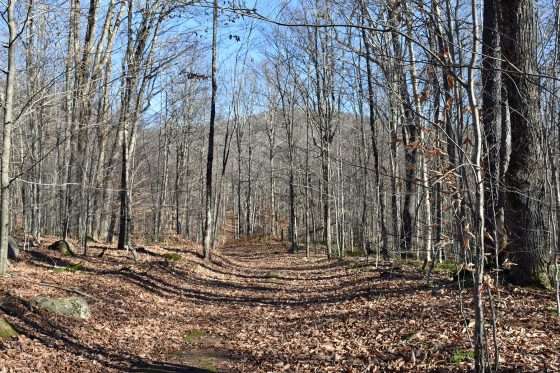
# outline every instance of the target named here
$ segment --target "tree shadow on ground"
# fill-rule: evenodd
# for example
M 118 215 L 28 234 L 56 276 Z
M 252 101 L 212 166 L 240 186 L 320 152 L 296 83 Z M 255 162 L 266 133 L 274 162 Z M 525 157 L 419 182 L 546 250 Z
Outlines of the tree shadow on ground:
M 91 359 L 107 368 L 125 372 L 183 372 L 204 373 L 214 371 L 187 365 L 170 362 L 154 361 L 120 351 L 110 350 L 100 345 L 94 344 L 86 345 L 70 332 L 70 327 L 82 321 L 73 320 L 66 318 L 54 317 L 43 311 L 34 309 L 28 301 L 16 296 L 10 295 L 1 299 L 0 309 L 10 316 L 10 322 L 19 333 L 36 340 L 47 346 L 66 353 Z
M 138 364 L 130 368 L 127 372 L 140 373 L 140 372 L 145 373 L 204 373 L 215 372 L 215 369 L 206 369 L 176 364 L 164 362 L 153 362 L 149 363 L 144 363 Z
M 422 276 L 394 271 L 394 277 L 382 278 L 374 272 L 367 272 L 356 278 L 352 273 L 344 272 L 334 273 L 330 275 L 316 276 L 315 273 L 305 278 L 291 277 L 280 274 L 256 274 L 252 275 L 230 272 L 231 269 L 238 271 L 245 270 L 237 267 L 226 269 L 215 262 L 210 265 L 203 262 L 197 264 L 207 270 L 227 277 L 222 280 L 201 277 L 176 267 L 155 261 L 143 263 L 143 267 L 122 266 L 123 262 L 115 262 L 121 268 L 96 269 L 87 265 L 93 258 L 81 257 L 80 272 L 92 273 L 103 276 L 116 276 L 161 297 L 173 296 L 198 302 L 217 303 L 230 303 L 254 305 L 289 306 L 306 306 L 316 304 L 333 304 L 360 298 L 370 298 L 380 296 L 397 296 L 427 289 L 425 284 L 420 283 L 395 287 L 392 283 L 396 280 L 419 280 Z M 35 251 L 30 251 L 31 264 L 52 269 L 53 262 L 58 266 L 72 266 L 73 262 L 64 258 Z M 295 288 L 288 296 L 277 294 L 287 285 L 269 280 L 288 281 L 304 281 L 320 283 L 315 289 Z M 243 284 L 228 281 L 228 277 L 239 277 L 254 280 L 253 283 Z M 327 282 L 335 279 L 343 280 L 335 284 L 324 286 L 319 281 Z M 354 267 L 358 270 L 368 267 L 364 264 Z M 156 254 L 158 259 L 163 254 Z M 384 271 L 376 270 L 382 275 Z
M 206 263 L 198 263 L 201 267 L 217 274 L 233 277 L 256 280 L 265 280 L 273 277 L 280 280 L 293 281 L 319 281 L 332 280 L 352 276 L 352 273 L 346 273 L 336 272 L 330 275 L 328 271 L 308 272 L 301 271 L 294 273 L 301 277 L 289 276 L 288 274 L 281 273 L 286 270 L 281 269 L 253 270 L 251 274 L 243 273 L 242 271 L 247 272 L 251 270 L 248 268 L 232 266 L 225 266 L 215 261 L 210 264 Z M 357 270 L 359 267 L 355 267 Z
M 257 306 L 264 305 L 283 307 L 287 306 L 298 307 L 306 307 L 310 305 L 316 305 L 335 304 L 359 298 L 369 299 L 380 296 L 389 297 L 414 293 L 427 287 L 421 284 L 410 286 L 387 288 L 372 287 L 368 282 L 356 281 L 357 286 L 337 289 L 337 292 L 320 292 L 316 295 L 296 293 L 289 297 L 280 297 L 275 294 L 267 295 L 260 295 L 230 294 L 231 286 L 207 280 L 205 284 L 197 283 L 198 287 L 208 288 L 203 290 L 193 287 L 186 287 L 193 284 L 186 279 L 177 278 L 181 284 L 175 284 L 166 279 L 156 276 L 152 273 L 125 270 L 112 273 L 113 274 L 147 291 L 162 297 L 174 296 L 191 301 L 224 304 L 233 304 Z M 260 292 L 258 288 L 252 289 L 250 285 L 239 290 Z M 222 290 L 222 293 L 215 290 Z
M 215 273 L 227 278 L 219 279 L 198 276 L 195 272 L 185 271 L 182 267 L 156 261 L 146 261 L 140 267 L 122 266 L 123 262 L 113 262 L 121 268 L 98 269 L 88 266 L 92 258 L 82 257 L 79 271 L 97 274 L 103 276 L 116 276 L 159 296 L 172 295 L 197 301 L 212 302 L 229 302 L 250 304 L 289 305 L 293 306 L 326 303 L 335 303 L 354 299 L 360 297 L 370 297 L 382 295 L 399 295 L 427 288 L 421 283 L 412 286 L 396 287 L 391 284 L 394 280 L 421 280 L 419 275 L 395 271 L 388 277 L 383 276 L 386 272 L 379 269 L 373 269 L 362 263 L 350 268 L 361 273 L 354 273 L 348 270 L 339 272 L 324 273 L 321 277 L 310 271 L 307 277 L 297 277 L 287 276 L 282 273 L 269 273 L 251 274 L 235 273 L 244 269 L 236 267 L 225 268 L 219 263 L 213 262 L 209 264 L 202 262 L 197 264 L 211 273 Z M 41 252 L 30 251 L 31 263 L 39 266 L 52 268 L 53 263 L 58 266 L 72 266 L 73 262 L 65 258 L 58 257 L 57 252 L 50 255 Z M 313 288 L 296 288 L 281 281 L 305 281 L 315 283 Z M 293 292 L 287 297 L 278 296 L 277 292 L 289 286 Z M 246 284 L 229 280 L 236 277 L 254 280 Z M 237 293 L 258 293 L 237 295 L 227 294 L 228 290 Z M 164 257 L 164 254 L 152 253 L 157 258 Z M 330 280 L 339 279 L 341 281 L 331 285 Z

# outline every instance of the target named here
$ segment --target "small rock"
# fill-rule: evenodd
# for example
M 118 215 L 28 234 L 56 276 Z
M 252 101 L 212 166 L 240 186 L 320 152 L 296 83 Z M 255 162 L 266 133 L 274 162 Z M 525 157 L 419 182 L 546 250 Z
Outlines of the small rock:
M 32 300 L 32 303 L 35 307 L 46 310 L 53 313 L 69 317 L 84 319 L 89 319 L 91 312 L 88 303 L 84 298 L 80 297 L 50 298 L 51 297 L 37 297 Z

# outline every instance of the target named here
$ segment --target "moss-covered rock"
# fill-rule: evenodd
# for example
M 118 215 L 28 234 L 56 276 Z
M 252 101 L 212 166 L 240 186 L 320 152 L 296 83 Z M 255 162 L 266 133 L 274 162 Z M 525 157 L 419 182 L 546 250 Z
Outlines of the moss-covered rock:
M 83 319 L 87 319 L 92 315 L 88 303 L 84 298 L 80 297 L 51 298 L 49 297 L 37 297 L 32 300 L 32 303 L 35 307 L 46 310 L 53 313 L 69 317 Z
M 176 262 L 182 259 L 182 257 L 180 254 L 174 253 L 167 253 L 163 254 L 163 256 L 167 261 L 172 262 Z
M 12 325 L 5 320 L 1 318 L 0 319 L 0 341 L 3 340 L 13 337 L 16 337 L 18 334 L 16 330 L 12 327 Z
M 60 240 L 55 242 L 48 247 L 49 250 L 57 251 L 63 255 L 66 256 L 75 256 L 76 252 L 71 244 L 67 241 L 63 240 Z

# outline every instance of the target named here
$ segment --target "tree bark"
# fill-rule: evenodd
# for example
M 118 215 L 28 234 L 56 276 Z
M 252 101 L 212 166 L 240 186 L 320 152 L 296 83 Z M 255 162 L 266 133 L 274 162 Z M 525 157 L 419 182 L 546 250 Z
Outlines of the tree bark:
M 517 265 L 512 272 L 512 280 L 521 284 L 532 284 L 549 287 L 550 281 L 547 272 L 548 252 L 545 245 L 546 241 L 543 214 L 544 181 L 541 169 L 542 163 L 538 140 L 539 112 L 538 82 L 535 76 L 537 62 L 536 45 L 537 41 L 535 12 L 533 0 L 514 0 L 510 1 L 500 0 L 500 24 L 502 53 L 504 61 L 503 83 L 507 91 L 507 98 L 510 110 L 511 134 L 511 152 L 509 166 L 504 178 L 505 188 L 505 202 L 504 216 L 508 242 L 507 251 L 511 253 Z
M 499 188 L 502 176 L 499 171 L 500 151 L 499 139 L 498 135 L 501 124 L 501 85 L 499 49 L 498 14 L 496 0 L 486 0 L 484 4 L 483 12 L 482 57 L 482 101 L 481 120 L 483 125 L 485 138 L 484 146 L 485 156 L 483 160 L 484 168 L 484 179 L 487 202 L 485 208 L 485 224 L 488 235 L 492 238 L 486 240 L 487 246 L 494 247 L 494 256 L 498 266 L 498 235 L 497 220 L 499 200 Z

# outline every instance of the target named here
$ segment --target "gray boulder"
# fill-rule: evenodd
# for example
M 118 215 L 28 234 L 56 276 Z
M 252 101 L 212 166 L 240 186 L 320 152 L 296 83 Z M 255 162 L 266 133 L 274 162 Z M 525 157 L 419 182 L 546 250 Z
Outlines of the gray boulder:
M 54 298 L 41 296 L 33 299 L 31 303 L 36 307 L 56 314 L 79 319 L 89 319 L 91 312 L 87 301 L 81 297 L 74 297 Z
M 17 243 L 12 237 L 8 237 L 8 258 L 12 260 L 17 260 L 19 257 L 20 251 Z

